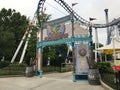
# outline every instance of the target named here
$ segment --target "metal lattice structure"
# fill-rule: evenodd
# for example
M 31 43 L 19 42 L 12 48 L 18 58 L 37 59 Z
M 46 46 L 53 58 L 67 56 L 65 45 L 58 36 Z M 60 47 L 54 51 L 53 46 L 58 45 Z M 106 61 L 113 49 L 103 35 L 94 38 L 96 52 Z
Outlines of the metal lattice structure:
M 73 17 L 83 25 L 88 26 L 90 26 L 90 22 L 86 20 L 77 14 L 64 0 L 53 0 L 55 1 L 65 9 L 69 14 L 73 13 Z M 97 28 L 104 28 L 118 24 L 120 21 L 120 17 L 116 19 L 115 20 L 110 22 L 107 24 L 92 24 L 92 27 Z M 39 13 L 40 14 L 43 8 L 44 4 L 46 0 L 40 0 L 38 4 L 37 13 L 38 14 Z

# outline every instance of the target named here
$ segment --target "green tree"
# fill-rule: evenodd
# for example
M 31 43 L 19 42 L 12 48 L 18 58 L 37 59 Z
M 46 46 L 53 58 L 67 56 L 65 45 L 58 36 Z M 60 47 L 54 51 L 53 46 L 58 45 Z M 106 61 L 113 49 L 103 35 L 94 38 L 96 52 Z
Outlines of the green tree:
M 27 64 L 28 66 L 30 63 L 30 58 L 34 59 L 35 57 L 36 59 L 37 49 L 39 49 L 35 47 L 37 47 L 36 43 L 37 45 L 37 35 L 36 34 L 39 29 L 39 28 L 43 27 L 41 25 L 41 23 L 43 23 L 50 19 L 51 15 L 49 15 L 45 13 L 46 9 L 44 8 L 42 12 L 39 14 L 37 14 L 38 23 L 35 23 L 38 25 L 30 27 L 32 31 L 31 34 L 31 38 L 30 36 L 28 46 L 25 57 L 25 61 Z M 46 65 L 47 61 L 45 63 L 45 60 L 47 60 L 46 57 L 47 59 L 48 55 L 46 52 L 45 55 L 43 54 L 45 57 L 43 57 L 44 61 L 43 60 L 44 65 Z
M 54 66 L 55 61 L 55 57 L 57 57 L 56 52 L 53 46 L 46 46 L 43 50 L 43 66 L 46 66 L 48 62 L 48 60 L 50 60 L 50 64 L 53 66 Z M 51 63 L 52 63 L 53 64 L 51 64 Z
M 97 48 L 98 48 L 98 46 L 100 47 L 103 47 L 103 44 L 99 43 L 97 44 Z M 93 49 L 95 49 L 95 43 L 93 43 Z M 98 45 L 98 44 L 100 44 Z
M 48 62 L 49 59 L 50 61 L 50 65 L 53 66 L 61 66 L 61 63 L 64 63 L 66 58 L 68 48 L 66 44 L 63 44 L 59 45 L 51 46 L 47 46 L 44 48 L 43 55 L 43 65 L 46 66 Z
M 27 16 L 22 15 L 18 12 L 14 11 L 16 10 L 8 9 L 8 10 L 4 8 L 2 10 L 1 8 L 0 15 L 0 49 L 1 53 L 0 51 L 0 56 L 4 56 L 6 60 L 10 60 L 12 57 L 19 43 L 22 38 L 23 35 L 25 31 L 28 26 L 28 22 L 29 20 L 25 17 Z
M 37 42 L 37 37 L 36 33 L 37 31 L 37 27 L 35 26 L 30 27 L 31 31 L 32 29 L 31 33 L 31 37 L 26 38 L 30 41 L 28 41 L 28 46 L 26 52 L 25 58 L 23 59 L 25 59 L 25 63 L 28 65 L 30 65 L 30 58 L 31 58 L 35 59 L 36 57 L 36 51 L 37 53 L 36 49 L 37 50 L 36 46 Z

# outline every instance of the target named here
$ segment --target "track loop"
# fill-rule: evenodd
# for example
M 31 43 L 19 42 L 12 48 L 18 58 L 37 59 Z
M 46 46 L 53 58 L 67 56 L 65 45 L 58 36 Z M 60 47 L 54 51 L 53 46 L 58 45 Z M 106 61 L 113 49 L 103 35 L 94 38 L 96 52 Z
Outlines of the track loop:
M 53 0 L 55 1 L 61 6 L 70 14 L 72 13 L 74 18 L 78 21 L 83 25 L 88 27 L 89 26 L 91 25 L 89 21 L 86 20 L 77 14 L 64 0 Z M 115 21 L 110 22 L 107 24 L 92 24 L 92 27 L 97 28 L 105 28 L 110 26 L 117 25 L 120 21 L 120 17 L 114 20 Z M 40 14 L 43 8 L 44 4 L 46 0 L 40 0 L 38 4 L 37 11 L 36 10 L 37 15 Z

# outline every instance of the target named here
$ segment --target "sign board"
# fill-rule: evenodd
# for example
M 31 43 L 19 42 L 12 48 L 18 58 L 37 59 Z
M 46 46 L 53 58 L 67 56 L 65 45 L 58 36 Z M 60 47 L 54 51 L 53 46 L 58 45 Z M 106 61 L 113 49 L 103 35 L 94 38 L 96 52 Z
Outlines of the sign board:
M 120 71 L 120 57 L 118 60 L 117 58 L 114 62 L 114 67 L 115 71 Z
M 87 58 L 88 48 L 88 44 L 80 43 L 79 44 L 75 44 L 75 52 L 76 62 L 75 73 L 78 74 L 87 74 L 88 72 L 89 66 L 88 65 Z
M 67 38 L 68 36 L 67 32 L 66 34 L 65 31 L 65 26 L 66 25 L 63 24 L 59 25 L 51 26 L 47 25 L 47 30 L 46 34 L 47 32 L 47 37 L 45 37 L 45 41 L 56 40 L 64 38 Z
M 66 28 L 65 27 L 65 22 L 70 21 L 70 15 L 57 19 L 49 21 L 44 24 L 44 28 L 46 28 L 46 36 L 44 38 L 45 41 L 49 41 L 56 40 L 64 38 L 68 38 L 68 33 L 65 33 Z

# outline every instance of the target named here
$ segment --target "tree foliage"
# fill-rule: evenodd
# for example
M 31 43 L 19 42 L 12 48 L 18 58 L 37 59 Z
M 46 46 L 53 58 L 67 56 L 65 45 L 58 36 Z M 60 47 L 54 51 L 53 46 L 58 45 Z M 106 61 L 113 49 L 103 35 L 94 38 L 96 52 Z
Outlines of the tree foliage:
M 61 66 L 61 63 L 65 63 L 65 61 L 67 53 L 68 48 L 66 44 L 61 44 L 61 45 L 47 46 L 42 50 L 44 50 L 43 53 L 43 65 L 46 66 L 48 62 L 49 59 L 50 61 L 50 65 L 53 66 Z
M 37 27 L 34 26 L 29 28 L 32 30 L 30 34 L 31 34 L 31 37 L 26 38 L 29 40 L 28 45 L 26 52 L 25 58 L 23 59 L 25 59 L 25 63 L 28 65 L 30 65 L 30 61 L 31 57 L 33 59 L 35 59 L 37 50 L 36 46 L 37 42 L 37 37 L 36 33 L 37 31 Z
M 0 15 L 0 54 L 1 58 L 2 56 L 6 57 L 4 58 L 10 60 L 14 53 L 23 35 L 25 31 L 28 26 L 28 18 L 27 20 L 26 16 L 22 15 L 18 12 L 14 11 L 16 10 L 8 9 L 8 10 L 4 8 L 2 10 L 1 8 Z

